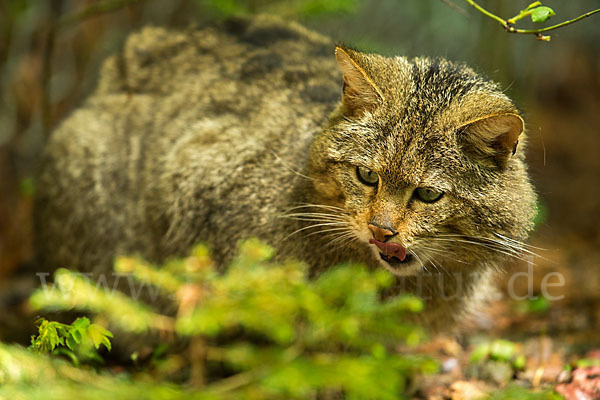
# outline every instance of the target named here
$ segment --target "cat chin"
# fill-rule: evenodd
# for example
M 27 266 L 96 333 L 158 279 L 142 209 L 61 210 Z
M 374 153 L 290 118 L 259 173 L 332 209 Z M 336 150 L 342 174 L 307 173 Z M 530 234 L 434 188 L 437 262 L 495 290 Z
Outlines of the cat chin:
M 415 260 L 413 260 L 408 263 L 399 265 L 398 267 L 393 266 L 385 261 L 380 259 L 380 264 L 387 270 L 393 274 L 397 276 L 404 277 L 417 275 L 421 269 L 419 263 Z

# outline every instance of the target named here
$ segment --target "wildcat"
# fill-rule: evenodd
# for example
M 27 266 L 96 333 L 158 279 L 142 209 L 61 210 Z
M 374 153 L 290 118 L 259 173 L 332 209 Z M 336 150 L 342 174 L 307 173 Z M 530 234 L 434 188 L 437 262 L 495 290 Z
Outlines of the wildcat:
M 373 268 L 384 268 L 398 276 L 398 289 L 424 297 L 425 309 L 418 321 L 435 331 L 455 326 L 491 293 L 490 281 L 506 256 L 516 256 L 533 225 L 535 195 L 527 175 L 523 151 L 524 123 L 513 103 L 493 84 L 467 67 L 441 59 L 387 57 L 355 51 L 295 24 L 268 17 L 232 20 L 206 28 L 175 31 L 151 27 L 131 36 L 121 52 L 105 61 L 96 92 L 55 131 L 46 149 L 36 202 L 37 247 L 40 261 L 46 270 L 67 267 L 98 274 L 111 272 L 114 257 L 121 254 L 138 254 L 155 263 L 186 253 L 196 242 L 209 242 L 218 265 L 225 266 L 234 255 L 238 241 L 255 236 L 274 246 L 280 259 L 295 258 L 307 262 L 313 275 L 344 261 L 361 262 Z

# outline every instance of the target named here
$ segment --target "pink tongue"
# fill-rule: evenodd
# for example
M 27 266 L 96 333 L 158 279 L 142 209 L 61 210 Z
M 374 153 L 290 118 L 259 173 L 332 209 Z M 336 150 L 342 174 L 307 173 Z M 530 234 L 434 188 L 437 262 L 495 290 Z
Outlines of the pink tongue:
M 405 248 L 401 245 L 396 243 L 391 243 L 383 242 L 373 239 L 369 239 L 369 244 L 375 244 L 386 256 L 399 258 L 398 259 L 403 262 L 406 256 L 406 252 Z

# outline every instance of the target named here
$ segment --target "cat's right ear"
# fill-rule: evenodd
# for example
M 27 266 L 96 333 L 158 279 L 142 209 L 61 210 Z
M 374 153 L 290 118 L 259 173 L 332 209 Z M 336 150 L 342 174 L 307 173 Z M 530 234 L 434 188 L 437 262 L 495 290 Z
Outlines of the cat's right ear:
M 524 130 L 524 121 L 518 114 L 510 113 L 504 113 L 486 116 L 467 123 L 460 128 L 461 134 L 461 141 L 466 152 L 483 163 L 493 166 L 504 168 L 509 160 L 516 152 L 519 138 Z
M 343 76 L 344 83 L 343 90 L 342 103 L 346 110 L 346 113 L 352 116 L 357 115 L 361 115 L 366 111 L 371 111 L 380 105 L 383 100 L 383 95 L 381 91 L 370 78 L 367 73 L 351 55 L 351 51 L 337 45 L 335 51 L 335 55 Z

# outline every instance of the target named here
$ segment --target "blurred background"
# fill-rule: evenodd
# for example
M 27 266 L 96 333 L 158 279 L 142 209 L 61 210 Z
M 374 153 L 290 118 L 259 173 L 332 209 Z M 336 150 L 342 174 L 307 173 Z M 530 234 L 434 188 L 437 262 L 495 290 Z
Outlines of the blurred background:
M 170 0 L 0 0 L 0 281 L 8 282 L 32 261 L 32 197 L 35 193 L 35 174 L 44 144 L 56 126 L 74 110 L 94 88 L 100 64 L 104 58 L 121 47 L 129 33 L 149 24 L 176 27 L 205 23 L 237 14 L 269 13 L 300 21 L 311 28 L 365 51 L 412 56 L 439 56 L 467 63 L 480 72 L 498 82 L 524 113 L 529 137 L 527 150 L 531 174 L 540 197 L 538 225 L 532 241 L 541 257 L 534 257 L 533 294 L 539 294 L 540 283 L 547 272 L 558 271 L 565 277 L 565 286 L 552 288 L 551 294 L 565 297 L 558 302 L 530 301 L 527 306 L 542 313 L 538 323 L 527 317 L 520 318 L 520 308 L 509 302 L 500 303 L 492 316 L 499 330 L 526 333 L 540 331 L 563 334 L 575 342 L 598 343 L 600 324 L 600 155 L 600 14 L 553 32 L 551 42 L 538 41 L 534 36 L 508 34 L 494 21 L 479 13 L 462 0 Z M 549 1 L 543 2 L 557 12 L 551 23 L 573 18 L 600 5 L 597 0 Z M 529 1 L 509 0 L 500 2 L 481 0 L 481 4 L 502 17 L 509 18 L 528 5 Z M 527 281 L 523 278 L 517 283 L 519 293 L 527 293 Z M 527 263 L 516 263 L 513 270 L 527 270 Z M 524 19 L 518 24 L 528 28 L 532 24 Z

